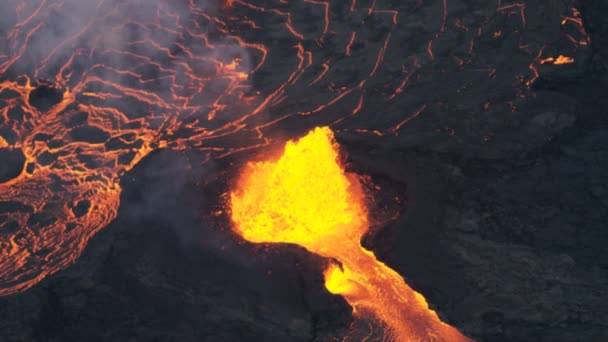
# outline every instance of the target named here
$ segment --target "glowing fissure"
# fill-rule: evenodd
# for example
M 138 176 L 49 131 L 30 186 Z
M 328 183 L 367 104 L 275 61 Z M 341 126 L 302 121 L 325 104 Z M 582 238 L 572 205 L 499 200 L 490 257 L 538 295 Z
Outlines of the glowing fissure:
M 368 228 L 367 214 L 362 189 L 356 175 L 346 173 L 338 161 L 338 147 L 329 128 L 317 128 L 298 141 L 291 141 L 286 144 L 283 155 L 276 161 L 251 162 L 246 165 L 230 197 L 231 214 L 235 231 L 247 240 L 256 243 L 290 243 L 299 245 L 316 254 L 336 260 L 341 264 L 331 263 L 325 271 L 325 285 L 329 292 L 343 296 L 352 307 L 355 315 L 359 317 L 370 315 L 386 324 L 389 329 L 388 335 L 394 341 L 467 341 L 469 340 L 454 328 L 442 322 L 434 311 L 430 310 L 424 297 L 410 288 L 399 274 L 378 260 L 372 252 L 363 248 L 360 243 L 361 238 Z

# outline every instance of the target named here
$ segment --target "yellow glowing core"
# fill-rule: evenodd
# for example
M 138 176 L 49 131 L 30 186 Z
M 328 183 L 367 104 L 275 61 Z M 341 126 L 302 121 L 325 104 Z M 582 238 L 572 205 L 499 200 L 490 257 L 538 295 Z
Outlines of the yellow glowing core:
M 330 264 L 324 273 L 326 289 L 331 293 L 342 295 L 353 308 L 353 313 L 358 316 L 370 315 L 386 324 L 390 330 L 385 335 L 396 341 L 469 341 L 454 328 L 441 322 L 435 312 L 429 309 L 424 297 L 411 289 L 399 274 L 376 259 L 373 253 L 360 246 L 360 239 L 368 228 L 366 211 L 362 189 L 356 175 L 346 173 L 339 162 L 339 150 L 330 128 L 322 127 L 315 129 L 298 141 L 290 141 L 286 144 L 283 155 L 276 161 L 251 162 L 245 166 L 230 197 L 231 216 L 235 231 L 248 241 L 259 243 L 291 243 L 299 245 L 316 254 L 339 261 L 340 265 Z

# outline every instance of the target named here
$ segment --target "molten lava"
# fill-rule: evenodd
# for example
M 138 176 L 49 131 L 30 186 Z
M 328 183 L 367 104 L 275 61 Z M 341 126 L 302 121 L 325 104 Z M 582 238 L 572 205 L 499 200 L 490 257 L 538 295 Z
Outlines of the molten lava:
M 559 55 L 557 58 L 549 57 L 541 60 L 541 64 L 553 64 L 557 65 L 570 64 L 576 62 L 573 58 L 562 55 Z
M 247 240 L 256 243 L 290 243 L 299 245 L 316 254 L 337 260 L 341 265 L 331 264 L 325 271 L 325 285 L 330 293 L 342 295 L 353 308 L 353 313 L 360 318 L 369 315 L 384 322 L 390 330 L 387 334 L 394 341 L 467 341 L 469 340 L 454 328 L 442 322 L 434 311 L 430 310 L 423 296 L 411 289 L 399 274 L 378 260 L 372 252 L 361 247 L 360 240 L 368 228 L 367 216 L 362 189 L 356 175 L 346 173 L 338 161 L 338 147 L 329 128 L 317 128 L 300 140 L 287 142 L 283 155 L 276 161 L 253 162 L 246 165 L 230 197 L 231 213 L 235 231 Z

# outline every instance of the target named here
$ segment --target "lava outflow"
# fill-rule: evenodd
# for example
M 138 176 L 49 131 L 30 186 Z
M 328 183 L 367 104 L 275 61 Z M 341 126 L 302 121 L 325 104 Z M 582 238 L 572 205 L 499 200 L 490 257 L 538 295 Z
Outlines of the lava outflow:
M 442 322 L 434 311 L 430 310 L 423 296 L 411 289 L 399 274 L 378 260 L 374 254 L 361 246 L 360 240 L 368 228 L 368 224 L 362 189 L 356 175 L 346 173 L 338 162 L 338 148 L 328 127 L 315 129 L 302 139 L 288 142 L 282 156 L 276 161 L 254 162 L 247 164 L 230 197 L 231 214 L 235 230 L 246 240 L 257 243 L 291 243 L 299 245 L 316 254 L 337 260 L 341 265 L 332 264 L 325 270 L 325 286 L 332 293 L 342 295 L 353 308 L 353 313 L 361 318 L 369 315 L 384 322 L 390 330 L 386 335 L 396 341 L 465 341 L 469 340 L 454 328 Z

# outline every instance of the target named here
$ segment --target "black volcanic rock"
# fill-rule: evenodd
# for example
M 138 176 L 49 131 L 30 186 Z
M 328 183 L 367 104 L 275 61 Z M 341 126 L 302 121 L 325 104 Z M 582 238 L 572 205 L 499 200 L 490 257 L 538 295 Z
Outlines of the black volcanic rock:
M 84 125 L 73 128 L 70 132 L 70 137 L 75 141 L 83 142 L 87 142 L 93 144 L 98 144 L 102 143 L 106 141 L 110 138 L 110 134 L 99 127 L 93 126 Z
M 608 10 L 608 3 L 600 0 L 592 0 L 590 1 L 586 1 L 582 3 L 582 11 L 585 19 L 584 23 L 586 28 L 592 37 L 592 43 L 594 48 L 594 52 L 598 55 L 597 61 L 602 60 L 603 65 L 607 65 L 606 56 L 608 56 L 608 19 L 605 15 Z
M 33 106 L 37 108 L 41 112 L 46 112 L 55 105 L 59 103 L 63 99 L 63 95 L 62 90 L 51 87 L 45 85 L 41 85 L 35 89 L 30 93 L 29 99 L 29 103 Z
M 23 170 L 26 159 L 24 154 L 20 149 L 4 148 L 0 148 L 0 183 L 6 182 L 20 175 Z

